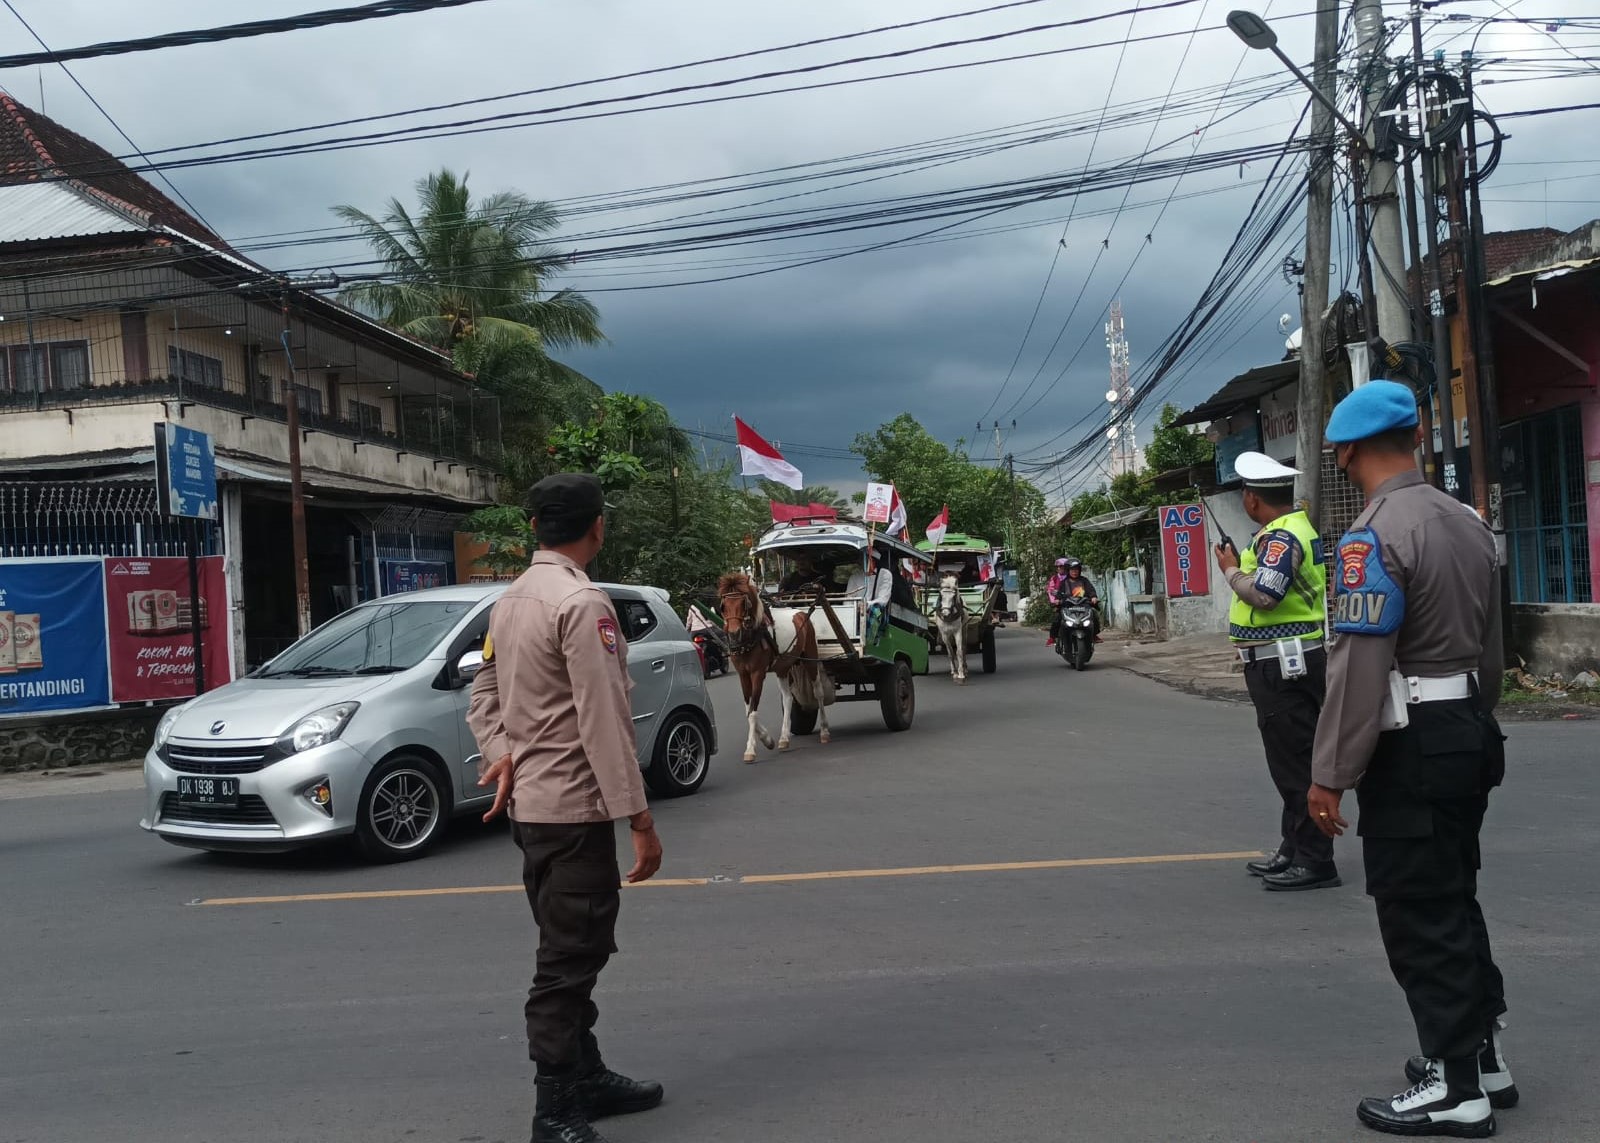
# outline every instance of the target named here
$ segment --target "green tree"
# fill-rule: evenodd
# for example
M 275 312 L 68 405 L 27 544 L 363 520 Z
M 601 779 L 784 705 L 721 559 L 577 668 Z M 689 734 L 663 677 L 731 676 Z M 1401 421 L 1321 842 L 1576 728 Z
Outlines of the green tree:
M 522 488 L 550 470 L 544 442 L 555 425 L 582 416 L 601 394 L 598 386 L 551 356 L 552 351 L 604 341 L 593 302 L 574 290 L 549 288 L 565 259 L 545 243 L 560 221 L 551 204 L 508 191 L 473 200 L 466 177 L 445 169 L 426 176 L 416 184 L 416 208 L 391 198 L 381 218 L 349 204 L 333 210 L 365 239 L 383 266 L 383 280 L 353 284 L 341 293 L 342 300 L 403 331 L 451 353 L 455 366 L 500 400 L 505 474 L 512 486 Z
M 1203 435 L 1193 432 L 1189 426 L 1179 426 L 1174 423 L 1183 412 L 1179 407 L 1169 403 L 1162 408 L 1152 440 L 1145 450 L 1146 463 L 1152 472 L 1158 474 L 1186 468 L 1212 461 L 1215 453 L 1214 444 Z

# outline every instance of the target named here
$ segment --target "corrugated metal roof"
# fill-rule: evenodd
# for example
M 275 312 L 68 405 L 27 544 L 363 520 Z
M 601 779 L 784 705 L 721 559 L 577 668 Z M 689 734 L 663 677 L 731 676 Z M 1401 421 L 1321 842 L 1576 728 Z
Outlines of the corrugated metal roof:
M 139 233 L 147 228 L 61 182 L 37 182 L 0 187 L 0 244 L 123 233 Z

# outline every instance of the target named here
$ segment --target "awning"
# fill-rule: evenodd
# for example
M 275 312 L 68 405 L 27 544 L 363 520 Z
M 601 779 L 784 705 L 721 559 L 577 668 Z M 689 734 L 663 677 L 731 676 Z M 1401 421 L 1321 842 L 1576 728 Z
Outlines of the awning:
M 1269 365 L 1257 367 L 1233 378 L 1206 401 L 1183 413 L 1174 423 L 1178 425 L 1203 424 L 1226 417 L 1245 408 L 1253 408 L 1262 396 L 1297 381 L 1299 377 L 1300 364 L 1298 359 L 1291 359 Z

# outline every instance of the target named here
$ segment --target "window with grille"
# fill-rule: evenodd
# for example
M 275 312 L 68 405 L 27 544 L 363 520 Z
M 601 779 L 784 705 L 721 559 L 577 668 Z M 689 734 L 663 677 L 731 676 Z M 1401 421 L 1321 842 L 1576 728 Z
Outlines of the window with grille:
M 169 374 L 195 386 L 217 389 L 224 388 L 222 363 L 220 359 L 168 345 Z
M 87 340 L 36 344 L 31 346 L 0 347 L 0 389 L 22 392 L 40 392 L 83 388 L 89 385 L 89 348 Z
M 1503 489 L 1513 603 L 1593 603 L 1581 417 L 1577 406 L 1571 406 L 1506 426 L 1502 432 Z

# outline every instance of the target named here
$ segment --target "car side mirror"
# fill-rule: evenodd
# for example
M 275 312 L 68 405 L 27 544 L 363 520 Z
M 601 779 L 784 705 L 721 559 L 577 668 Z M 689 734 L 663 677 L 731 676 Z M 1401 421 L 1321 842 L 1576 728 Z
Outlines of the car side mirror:
M 471 682 L 483 666 L 483 655 L 481 650 L 469 650 L 463 654 L 457 662 L 456 669 L 458 677 L 465 682 Z

